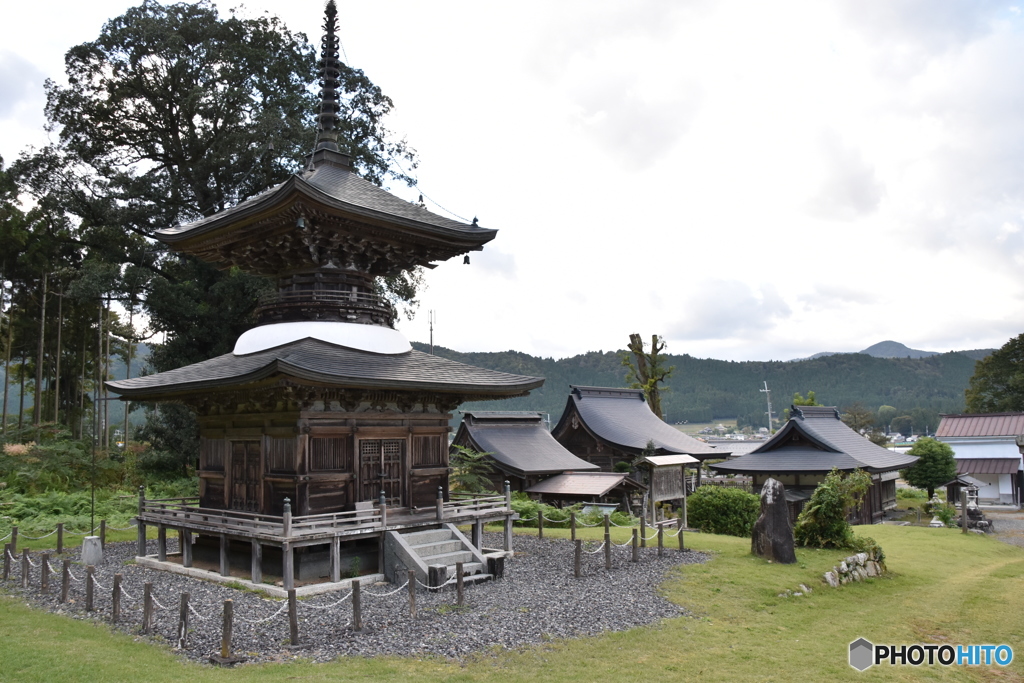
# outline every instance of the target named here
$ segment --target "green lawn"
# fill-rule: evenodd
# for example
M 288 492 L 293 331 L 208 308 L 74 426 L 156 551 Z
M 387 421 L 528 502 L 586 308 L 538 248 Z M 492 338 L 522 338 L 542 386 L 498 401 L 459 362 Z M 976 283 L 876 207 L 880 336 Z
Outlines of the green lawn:
M 154 681 L 259 680 L 547 681 L 756 680 L 796 681 L 849 680 L 935 680 L 1024 681 L 1024 550 L 984 537 L 948 529 L 877 526 L 858 529 L 875 537 L 887 552 L 891 576 L 832 590 L 818 579 L 843 553 L 799 549 L 797 565 L 771 565 L 749 555 L 749 540 L 689 533 L 687 545 L 715 554 L 707 565 L 681 567 L 663 585 L 666 596 L 692 609 L 694 616 L 668 620 L 647 628 L 530 648 L 524 651 L 482 656 L 463 664 L 436 659 L 349 659 L 319 666 L 301 661 L 224 670 L 184 663 L 167 650 L 112 633 L 105 626 L 41 613 L 10 597 L 0 597 L 0 679 L 24 681 L 137 680 Z M 859 674 L 846 664 L 848 642 L 862 636 L 876 643 L 948 642 L 953 643 L 1006 643 L 1016 647 L 1016 661 L 1009 668 L 875 667 Z M 777 597 L 802 582 L 814 588 L 812 596 Z M 626 540 L 625 529 L 613 530 L 618 541 Z M 565 533 L 547 529 L 546 535 Z

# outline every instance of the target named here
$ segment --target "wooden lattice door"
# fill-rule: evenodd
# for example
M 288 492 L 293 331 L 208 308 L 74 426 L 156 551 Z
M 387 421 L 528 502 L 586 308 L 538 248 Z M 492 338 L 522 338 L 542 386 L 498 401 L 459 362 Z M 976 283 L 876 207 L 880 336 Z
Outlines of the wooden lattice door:
M 259 494 L 261 483 L 261 472 L 260 441 L 233 441 L 232 445 L 231 464 L 231 492 L 230 509 L 252 512 L 260 512 Z
M 404 506 L 405 460 L 405 440 L 397 439 L 385 439 L 381 440 L 363 440 L 359 441 L 360 479 L 360 500 L 377 500 L 381 491 L 385 492 L 386 503 L 390 506 Z

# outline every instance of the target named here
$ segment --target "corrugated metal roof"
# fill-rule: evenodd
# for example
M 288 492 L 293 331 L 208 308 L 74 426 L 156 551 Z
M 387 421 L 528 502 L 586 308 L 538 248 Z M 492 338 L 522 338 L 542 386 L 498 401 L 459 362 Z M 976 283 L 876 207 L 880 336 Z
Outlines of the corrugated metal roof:
M 970 437 L 1011 436 L 1024 435 L 1024 413 L 1012 412 L 1014 413 L 970 414 L 942 415 L 935 437 Z
M 658 418 L 644 400 L 642 390 L 615 388 L 571 386 L 572 391 L 566 409 L 555 431 L 561 434 L 562 423 L 570 411 L 570 406 L 574 405 L 585 425 L 597 437 L 627 450 L 642 451 L 650 439 L 658 449 L 672 453 L 709 456 L 728 457 L 729 449 L 718 449 L 685 434 Z
M 992 458 L 980 459 L 956 459 L 957 474 L 1014 474 L 1020 469 L 1021 459 L 1007 458 Z
M 597 470 L 598 466 L 587 462 L 572 454 L 554 439 L 544 426 L 539 413 L 491 413 L 482 419 L 475 417 L 481 413 L 467 413 L 454 442 L 458 444 L 469 442 L 478 451 L 491 453 L 496 465 L 503 471 L 520 476 L 542 474 L 572 470 Z
M 478 368 L 414 350 L 403 354 L 386 355 L 357 350 L 309 338 L 244 356 L 228 354 L 170 371 L 107 383 L 112 390 L 130 399 L 158 400 L 161 396 L 211 388 L 236 386 L 260 380 L 277 374 L 326 383 L 330 386 L 342 388 L 417 389 L 467 394 L 504 396 L 520 394 L 543 385 L 543 378 L 527 377 Z
M 627 479 L 627 474 L 599 472 L 591 473 L 567 473 L 554 476 L 526 489 L 528 493 L 559 495 L 590 496 L 599 497 L 604 495 L 623 483 L 631 483 L 634 487 L 643 488 L 640 484 Z

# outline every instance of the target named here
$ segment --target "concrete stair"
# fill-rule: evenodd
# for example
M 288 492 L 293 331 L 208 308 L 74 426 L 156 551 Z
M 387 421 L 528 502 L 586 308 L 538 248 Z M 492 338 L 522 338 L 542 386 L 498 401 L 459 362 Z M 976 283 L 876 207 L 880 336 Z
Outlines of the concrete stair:
M 474 547 L 454 525 L 446 524 L 439 528 L 403 533 L 389 532 L 390 544 L 396 557 L 396 565 L 392 580 L 398 580 L 400 570 L 415 569 L 418 580 L 425 584 L 436 585 L 455 575 L 457 562 L 463 563 L 464 584 L 489 580 L 493 577 L 487 573 L 487 563 L 480 550 Z

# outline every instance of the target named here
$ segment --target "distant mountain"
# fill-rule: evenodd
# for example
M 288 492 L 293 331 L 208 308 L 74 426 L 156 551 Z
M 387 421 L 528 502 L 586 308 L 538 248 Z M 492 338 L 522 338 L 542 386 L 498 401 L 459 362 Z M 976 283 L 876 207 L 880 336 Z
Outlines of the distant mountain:
M 899 342 L 887 340 L 875 344 L 855 353 L 865 354 L 877 358 L 907 358 L 918 359 L 941 355 L 941 352 L 937 352 L 912 349 Z M 991 354 L 996 349 L 974 349 L 957 351 L 976 361 L 980 360 Z M 801 361 L 814 359 L 851 352 L 820 352 L 808 357 L 796 359 L 793 361 Z

